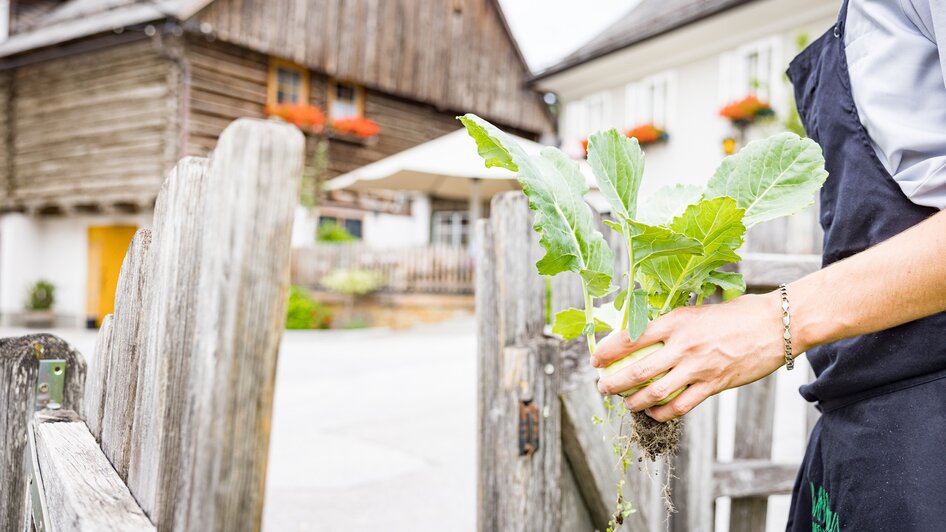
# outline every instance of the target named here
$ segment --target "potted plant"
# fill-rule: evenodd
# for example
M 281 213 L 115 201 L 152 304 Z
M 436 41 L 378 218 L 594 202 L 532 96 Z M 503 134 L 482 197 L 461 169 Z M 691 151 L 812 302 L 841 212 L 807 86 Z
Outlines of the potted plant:
M 754 95 L 749 95 L 741 99 L 731 102 L 720 109 L 719 115 L 730 120 L 737 127 L 745 127 L 754 123 L 761 118 L 765 118 L 774 116 L 774 111 L 769 103 L 761 100 Z
M 629 138 L 635 138 L 641 146 L 665 141 L 669 139 L 669 134 L 663 129 L 658 127 L 651 123 L 639 125 L 624 132 L 625 136 Z
M 345 306 L 342 326 L 349 328 L 355 323 L 354 316 L 354 308 L 356 299 L 376 291 L 383 287 L 384 281 L 380 273 L 361 269 L 336 269 L 322 279 L 321 284 L 330 290 L 345 297 Z M 357 323 L 364 323 L 359 319 Z
M 48 328 L 53 326 L 54 322 L 54 318 L 53 307 L 55 303 L 55 287 L 52 283 L 45 280 L 39 280 L 28 289 L 27 298 L 24 305 L 24 322 L 27 327 L 40 328 Z
M 624 136 L 637 140 L 639 145 L 642 146 L 663 142 L 669 139 L 669 135 L 666 130 L 658 127 L 652 123 L 638 125 L 623 132 Z M 581 143 L 586 159 L 588 155 L 588 148 L 589 138 L 583 138 Z

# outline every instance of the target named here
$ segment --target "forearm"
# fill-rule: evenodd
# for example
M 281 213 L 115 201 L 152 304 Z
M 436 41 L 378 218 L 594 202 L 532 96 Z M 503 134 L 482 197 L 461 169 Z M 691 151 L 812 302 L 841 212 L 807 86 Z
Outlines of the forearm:
M 946 310 L 946 210 L 884 242 L 790 284 L 788 288 L 792 307 L 792 328 L 796 352 L 801 352 L 815 346 L 845 338 L 875 332 Z

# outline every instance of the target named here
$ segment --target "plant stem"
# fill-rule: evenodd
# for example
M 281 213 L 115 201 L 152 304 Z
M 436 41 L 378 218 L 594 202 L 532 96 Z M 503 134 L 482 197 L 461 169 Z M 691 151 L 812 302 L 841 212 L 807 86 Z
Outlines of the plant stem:
M 703 296 L 703 294 L 701 293 L 697 296 L 695 305 L 698 306 L 702 304 Z
M 629 226 L 625 223 L 624 225 L 625 233 L 627 236 L 627 245 L 629 265 L 627 295 L 624 305 L 624 309 L 622 321 L 622 330 L 627 328 L 633 299 L 633 292 L 635 288 L 635 270 L 633 248 L 633 238 L 631 235 Z
M 591 295 L 584 281 L 582 281 L 582 285 L 585 304 L 585 315 L 586 325 L 590 323 L 593 328 L 595 323 L 594 314 L 594 309 Z M 589 353 L 594 354 L 596 347 L 596 341 L 594 327 L 591 332 L 586 335 L 588 344 Z
M 682 281 L 685 276 L 689 271 L 693 259 L 692 255 L 688 260 L 686 265 L 683 271 L 671 290 L 663 306 L 659 311 L 658 315 L 663 315 L 668 311 L 672 301 L 675 296 Z

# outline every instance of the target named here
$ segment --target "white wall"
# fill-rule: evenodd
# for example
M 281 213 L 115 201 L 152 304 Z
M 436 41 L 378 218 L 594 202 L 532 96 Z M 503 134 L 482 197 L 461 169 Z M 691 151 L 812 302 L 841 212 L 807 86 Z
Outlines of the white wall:
M 56 286 L 56 303 L 54 309 L 57 315 L 64 316 L 78 326 L 85 324 L 87 267 L 87 230 L 90 225 L 134 225 L 140 227 L 151 227 L 152 212 L 133 215 L 109 215 L 54 217 L 37 218 L 20 214 L 8 214 L 0 216 L 0 317 L 22 312 L 28 288 L 39 279 L 48 280 Z
M 733 79 L 739 76 L 731 58 L 750 44 L 770 42 L 773 48 L 774 66 L 767 82 L 771 91 L 771 103 L 782 120 L 792 91 L 782 74 L 796 53 L 798 35 L 806 33 L 813 41 L 833 24 L 840 3 L 821 0 L 766 0 L 738 8 L 539 82 L 539 89 L 557 92 L 563 105 L 560 127 L 564 150 L 575 156 L 581 155 L 580 139 L 599 129 L 615 127 L 623 130 L 640 124 L 628 123 L 628 87 L 654 76 L 668 75 L 672 81 L 667 110 L 669 142 L 646 147 L 646 169 L 642 192 L 644 198 L 656 188 L 673 183 L 704 184 L 723 157 L 722 140 L 734 132 L 728 121 L 718 116 L 719 109 L 727 102 L 746 95 L 748 91 L 733 87 Z M 782 127 L 778 123 L 754 128 L 750 132 L 750 138 L 767 136 Z M 589 112 L 603 100 L 609 109 L 603 120 Z
M 412 199 L 410 216 L 406 216 L 383 213 L 368 213 L 363 220 L 363 241 L 373 247 L 382 248 L 400 248 L 414 246 L 422 246 L 429 243 L 430 235 L 430 226 L 431 204 L 428 195 L 416 194 Z

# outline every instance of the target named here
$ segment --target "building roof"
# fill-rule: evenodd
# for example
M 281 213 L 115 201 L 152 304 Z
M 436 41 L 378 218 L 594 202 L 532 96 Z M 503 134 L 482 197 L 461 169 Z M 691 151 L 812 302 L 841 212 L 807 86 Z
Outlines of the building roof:
M 182 20 L 188 18 L 212 1 L 210 0 L 68 0 L 41 18 L 28 30 L 11 36 L 0 44 L 0 58 L 35 49 L 54 45 L 100 33 L 135 25 L 171 18 Z
M 642 0 L 638 5 L 602 32 L 557 63 L 533 75 L 532 81 L 541 80 L 612 53 L 680 28 L 738 6 L 755 0 Z

